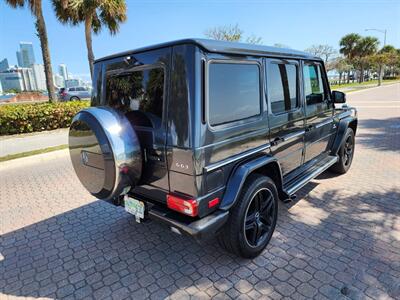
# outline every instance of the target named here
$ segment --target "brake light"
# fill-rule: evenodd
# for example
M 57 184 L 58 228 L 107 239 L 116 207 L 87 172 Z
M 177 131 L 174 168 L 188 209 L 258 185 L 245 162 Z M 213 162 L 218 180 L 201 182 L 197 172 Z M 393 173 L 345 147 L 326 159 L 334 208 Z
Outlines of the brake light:
M 190 216 L 197 216 L 198 212 L 198 205 L 197 201 L 193 199 L 188 199 L 190 200 L 180 198 L 174 195 L 167 195 L 167 207 L 171 209 Z

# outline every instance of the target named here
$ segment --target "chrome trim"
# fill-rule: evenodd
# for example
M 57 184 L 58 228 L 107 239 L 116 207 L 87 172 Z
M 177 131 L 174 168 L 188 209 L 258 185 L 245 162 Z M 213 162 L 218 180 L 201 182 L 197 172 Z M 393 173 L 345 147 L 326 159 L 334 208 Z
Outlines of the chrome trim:
M 322 166 L 317 169 L 302 179 L 294 185 L 286 189 L 286 193 L 290 195 L 294 194 L 295 192 L 304 186 L 311 180 L 319 175 L 330 167 L 338 161 L 338 157 L 336 156 L 334 157 L 332 157 L 332 158 L 329 162 Z
M 226 165 L 239 160 L 245 158 L 262 151 L 269 149 L 272 146 L 268 143 L 267 143 L 251 150 L 244 152 L 244 153 L 227 158 L 215 163 L 213 163 L 203 168 L 205 172 L 210 172 L 214 170 L 222 167 Z
M 319 123 L 315 125 L 315 129 L 317 129 L 329 124 L 333 122 L 333 119 L 328 119 L 330 120 L 327 120 L 323 122 Z
M 302 130 L 302 131 L 291 133 L 282 137 L 283 141 L 287 141 L 303 135 L 305 134 L 305 130 Z

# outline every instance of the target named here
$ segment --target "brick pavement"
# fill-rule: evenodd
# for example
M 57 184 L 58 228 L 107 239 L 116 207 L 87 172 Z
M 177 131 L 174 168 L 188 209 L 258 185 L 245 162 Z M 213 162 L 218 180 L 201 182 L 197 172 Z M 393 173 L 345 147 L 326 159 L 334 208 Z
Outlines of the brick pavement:
M 128 297 L 135 299 L 181 299 L 236 298 L 247 299 L 282 298 L 305 299 L 400 299 L 400 137 L 399 84 L 396 91 L 388 88 L 375 89 L 372 95 L 359 93 L 350 96 L 350 102 L 360 107 L 360 120 L 355 157 L 351 171 L 342 177 L 325 173 L 302 189 L 296 202 L 280 206 L 278 225 L 270 244 L 260 257 L 250 260 L 241 259 L 222 251 L 214 239 L 198 245 L 191 238 L 177 235 L 157 223 L 136 224 L 133 218 L 120 208 L 98 201 L 86 193 L 76 178 L 70 164 L 67 150 L 3 163 L 0 167 L 0 299 L 21 297 L 121 299 Z

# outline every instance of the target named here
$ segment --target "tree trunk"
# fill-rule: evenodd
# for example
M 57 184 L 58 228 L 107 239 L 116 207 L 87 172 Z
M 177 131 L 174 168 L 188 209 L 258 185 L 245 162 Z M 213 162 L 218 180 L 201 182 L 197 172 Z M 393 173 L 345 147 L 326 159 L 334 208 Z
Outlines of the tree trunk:
M 339 72 L 339 85 L 341 85 L 342 77 L 342 72 Z
M 349 84 L 350 80 L 350 71 L 351 70 L 347 71 L 347 84 Z
M 92 37 L 91 33 L 92 27 L 91 29 L 92 21 L 92 16 L 90 15 L 86 18 L 85 23 L 85 35 L 87 50 L 89 66 L 90 70 L 91 78 L 93 78 L 93 71 L 94 57 L 92 45 Z
M 52 70 L 50 54 L 49 50 L 46 26 L 43 16 L 42 10 L 41 1 L 36 5 L 35 13 L 36 19 L 36 27 L 40 41 L 41 45 L 42 55 L 44 66 L 46 81 L 46 85 L 48 93 L 49 102 L 57 101 L 56 95 L 54 89 L 53 77 Z
M 383 70 L 382 64 L 379 64 L 378 73 L 378 86 L 381 86 L 382 82 L 382 68 Z

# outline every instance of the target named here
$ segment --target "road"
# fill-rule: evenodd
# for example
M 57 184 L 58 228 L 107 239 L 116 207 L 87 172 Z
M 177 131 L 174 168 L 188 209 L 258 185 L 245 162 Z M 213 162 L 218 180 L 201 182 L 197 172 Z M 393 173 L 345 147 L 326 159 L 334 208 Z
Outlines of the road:
M 250 260 L 240 259 L 221 250 L 214 239 L 198 245 L 191 238 L 177 235 L 157 223 L 138 224 L 121 207 L 114 207 L 93 198 L 82 187 L 74 175 L 66 150 L 3 163 L 0 167 L 0 298 L 32 297 L 69 298 L 73 299 L 89 297 L 102 298 L 163 299 L 167 297 L 178 299 L 238 298 L 249 299 L 271 298 L 276 299 L 288 297 L 298 299 L 400 299 L 400 84 L 348 94 L 348 102 L 359 108 L 359 125 L 355 157 L 352 168 L 346 175 L 336 176 L 330 173 L 323 174 L 302 189 L 296 201 L 280 207 L 278 224 L 271 243 L 260 257 Z

